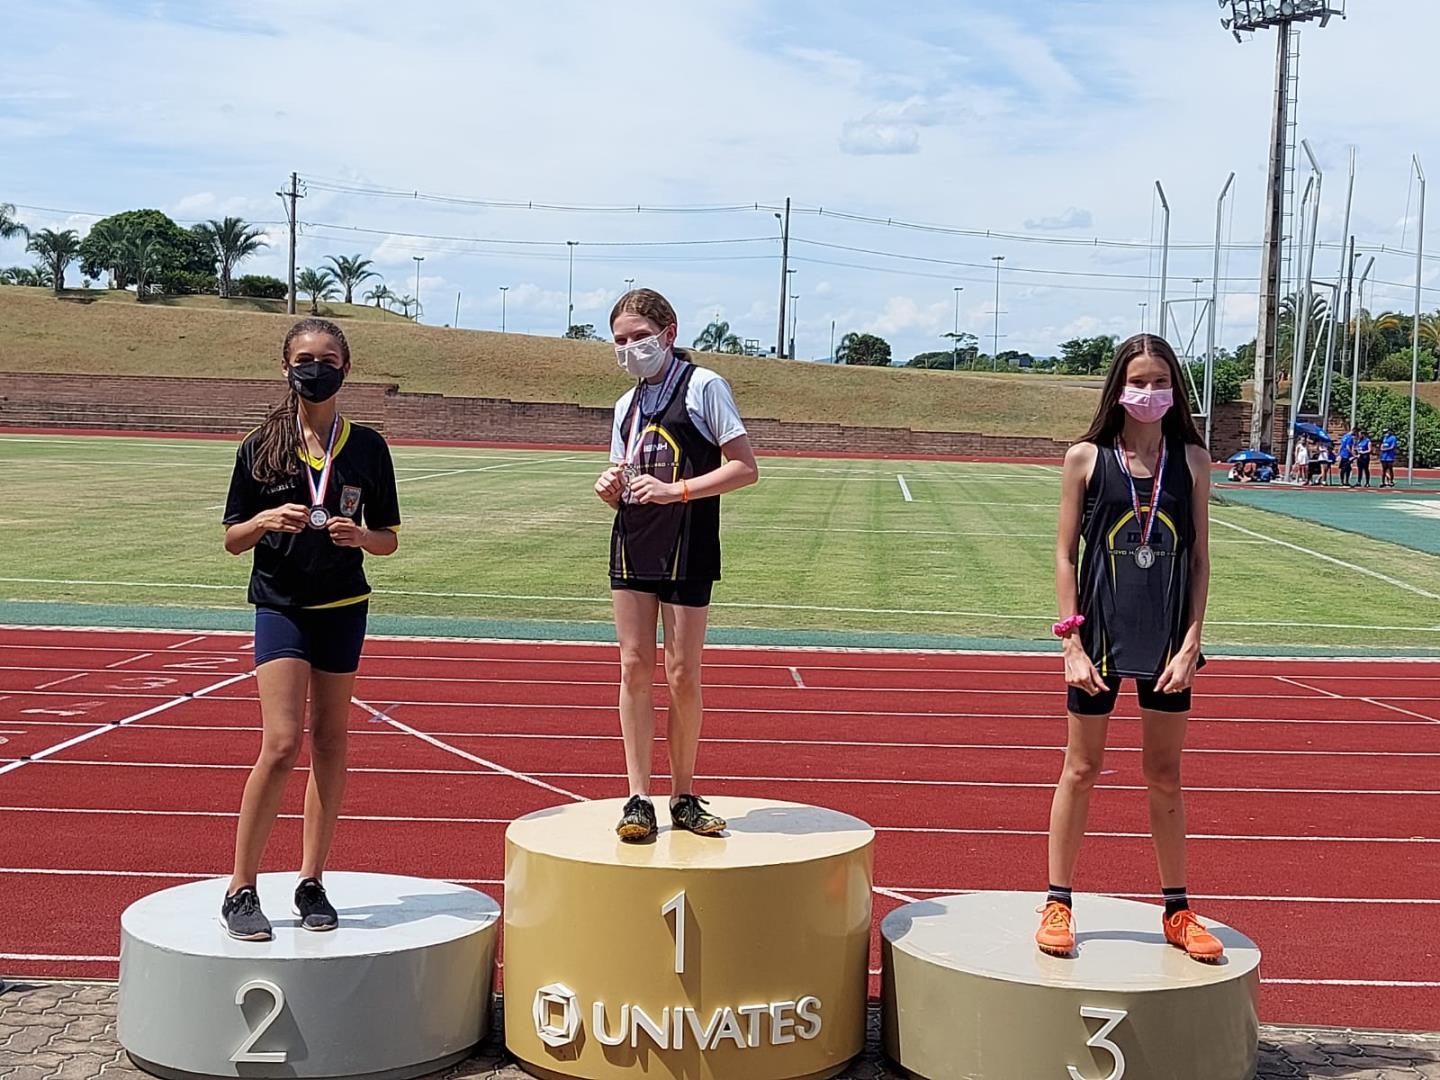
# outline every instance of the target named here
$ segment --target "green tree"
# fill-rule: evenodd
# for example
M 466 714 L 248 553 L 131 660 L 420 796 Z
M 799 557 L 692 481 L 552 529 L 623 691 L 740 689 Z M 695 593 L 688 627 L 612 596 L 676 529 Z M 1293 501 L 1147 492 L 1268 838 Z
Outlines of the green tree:
M 1410 382 L 1414 358 L 1413 347 L 1391 353 L 1373 365 L 1371 376 L 1374 380 L 1384 382 Z M 1436 378 L 1437 361 L 1436 354 L 1430 349 L 1422 348 L 1419 355 L 1418 374 L 1418 381 L 1432 381 Z
M 1400 438 L 1400 462 L 1404 463 L 1408 456 L 1406 441 L 1408 437 L 1410 404 L 1408 393 L 1399 393 L 1383 387 L 1361 386 L 1357 401 L 1357 423 L 1374 438 L 1382 434 L 1388 428 Z M 1421 467 L 1434 467 L 1440 464 L 1440 410 L 1423 401 L 1418 401 L 1416 409 L 1415 464 Z
M 373 264 L 373 260 L 364 258 L 357 254 L 353 256 L 326 256 L 327 260 L 332 264 L 331 275 L 343 290 L 343 303 L 353 304 L 353 293 L 355 288 L 366 280 L 380 276 L 369 268 Z
M 743 341 L 731 331 L 730 324 L 718 318 L 706 326 L 699 336 L 695 338 L 692 347 L 699 351 L 739 354 L 744 351 Z
M 97 222 L 80 246 L 80 269 L 87 278 L 96 279 L 108 272 L 114 276 L 114 287 L 125 288 L 135 283 L 135 277 L 126 269 L 136 241 L 143 237 L 153 242 L 147 261 L 147 286 L 168 287 L 172 274 L 181 279 L 186 275 L 202 274 L 214 277 L 216 273 L 216 259 L 211 242 L 200 226 L 184 230 L 159 210 L 147 209 L 122 212 Z
M 382 282 L 367 290 L 363 298 L 368 301 L 373 300 L 377 309 L 382 309 L 383 305 L 394 299 L 395 294 Z
M 66 270 L 79 254 L 80 238 L 74 230 L 55 231 L 50 229 L 44 229 L 30 235 L 26 250 L 36 254 L 49 271 L 54 291 L 57 295 L 64 289 L 64 275 Z
M 601 340 L 594 330 L 593 324 L 574 324 L 569 327 L 563 336 L 565 339 L 576 340 Z
M 392 295 L 392 302 L 401 307 L 403 316 L 409 319 L 411 308 L 415 306 L 416 302 L 415 298 L 407 294 L 396 297 Z
M 9 239 L 18 236 L 28 236 L 28 231 L 15 217 L 16 207 L 9 203 L 0 203 L 0 240 Z
M 878 336 L 865 333 L 852 332 L 844 335 L 837 350 L 837 362 L 849 365 L 866 366 L 889 366 L 891 362 L 891 348 L 888 342 Z
M 319 301 L 334 299 L 337 294 L 336 285 L 331 272 L 328 268 L 304 268 L 297 274 L 296 287 L 298 292 L 307 294 L 310 299 L 312 315 L 319 315 Z
M 1063 374 L 1092 375 L 1107 370 L 1115 351 L 1117 339 L 1109 334 L 1086 338 L 1078 338 L 1062 343 L 1058 369 Z
M 268 246 L 260 227 L 249 225 L 239 217 L 227 216 L 223 221 L 211 220 L 195 227 L 197 234 L 203 238 L 218 266 L 219 297 L 226 298 L 231 297 L 232 275 L 237 264 Z
M 907 362 L 906 367 L 934 370 L 950 370 L 954 361 L 954 354 L 949 350 L 943 351 L 927 351 L 915 355 Z
M 127 235 L 121 246 L 121 260 L 117 268 L 122 281 L 128 280 L 135 284 L 137 302 L 143 302 L 157 283 L 155 279 L 161 272 L 166 254 L 164 243 L 161 239 L 147 232 L 138 232 L 132 235 Z
M 973 369 L 978 352 L 978 339 L 974 334 L 962 331 L 957 333 L 952 331 L 939 336 L 952 341 L 952 349 L 946 354 L 950 361 L 945 364 L 937 364 L 932 366 L 959 369 Z
M 241 297 L 279 299 L 285 299 L 288 294 L 288 287 L 286 283 L 271 275 L 241 275 L 232 282 L 232 295 Z
M 16 266 L 0 269 L 0 284 L 25 287 L 50 287 L 52 282 L 48 268 L 41 264 L 31 268 Z

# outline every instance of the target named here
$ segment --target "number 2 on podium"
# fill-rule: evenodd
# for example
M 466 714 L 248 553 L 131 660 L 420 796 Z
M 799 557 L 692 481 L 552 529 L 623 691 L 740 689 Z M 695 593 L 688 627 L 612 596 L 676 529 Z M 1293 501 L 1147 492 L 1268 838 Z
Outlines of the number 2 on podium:
M 1107 1037 L 1128 1015 L 1127 1011 L 1087 1006 L 1081 1006 L 1080 1011 L 1081 1016 L 1088 1019 L 1100 1019 L 1107 1021 L 1086 1041 L 1087 1046 L 1103 1050 L 1111 1055 L 1115 1062 L 1113 1070 L 1105 1080 L 1122 1080 L 1126 1067 L 1126 1060 L 1120 1047 Z M 1067 1066 L 1071 1080 L 1085 1080 L 1081 1073 L 1072 1065 Z
M 661 907 L 662 917 L 673 913 L 675 917 L 675 955 L 674 970 L 676 974 L 683 974 L 685 969 L 686 892 L 682 890 Z

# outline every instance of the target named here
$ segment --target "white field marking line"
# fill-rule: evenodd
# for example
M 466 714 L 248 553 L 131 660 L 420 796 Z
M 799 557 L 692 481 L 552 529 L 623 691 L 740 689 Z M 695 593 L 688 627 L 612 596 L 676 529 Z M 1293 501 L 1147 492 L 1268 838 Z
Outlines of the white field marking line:
M 94 672 L 87 670 L 81 670 L 74 674 L 37 685 L 35 688 L 38 691 L 43 691 L 62 684 L 82 678 Z M 63 669 L 52 669 L 45 668 L 36 670 L 65 670 Z M 5 670 L 19 670 L 21 669 L 8 668 Z
M 1193 833 L 1186 838 L 1192 841 L 1306 843 L 1406 844 L 1440 845 L 1440 837 L 1394 837 L 1245 834 L 1215 834 Z M 0 814 L 10 813 L 188 818 L 238 818 L 238 811 L 210 811 L 97 807 L 0 806 Z M 938 826 L 897 826 L 871 825 L 877 833 L 959 836 L 1017 837 L 1043 837 L 1049 835 L 1047 829 L 957 828 Z M 341 820 L 355 822 L 416 824 L 421 823 L 475 825 L 509 825 L 514 818 L 493 818 L 444 815 L 390 815 L 341 813 Z M 1098 838 L 1151 841 L 1150 832 L 1094 831 L 1086 835 Z M 432 770 L 422 774 L 476 776 L 472 770 Z M 303 820 L 303 814 L 281 813 L 278 818 L 288 820 Z
M 1332 699 L 1340 699 L 1344 700 L 1344 696 L 1321 688 L 1308 685 L 1305 683 L 1286 676 L 1272 676 L 1278 681 L 1300 688 L 1310 690 L 1316 693 Z
M 127 658 L 105 665 L 105 670 L 117 669 L 124 666 L 129 663 L 149 658 L 155 655 L 153 652 L 143 652 Z
M 431 745 L 483 767 L 493 772 L 567 797 L 577 801 L 586 801 L 584 797 L 565 789 L 462 750 L 399 721 L 352 695 L 352 702 L 375 718 L 388 724 Z
M 1315 558 L 1352 571 L 1384 582 L 1400 589 L 1434 600 L 1440 600 L 1440 594 L 1428 591 L 1403 580 L 1395 578 L 1364 566 L 1342 560 L 1332 556 L 1240 526 L 1216 517 L 1212 515 L 1211 520 L 1215 523 L 1250 536 Z
M 797 667 L 791 666 L 788 670 L 792 677 L 797 688 L 802 689 L 806 689 L 806 685 Z
M 10 762 L 0 767 L 0 775 L 13 771 L 25 765 L 44 760 L 59 752 L 84 742 L 108 731 L 119 728 L 168 710 L 184 703 L 204 696 L 242 680 L 252 677 L 253 673 L 248 672 L 226 678 L 196 691 L 176 696 L 159 704 L 116 721 L 102 724 L 89 731 L 37 751 L 21 759 Z
M 912 903 L 916 902 L 917 898 L 902 892 L 882 886 L 873 886 L 874 893 L 883 896 L 900 901 L 904 903 Z M 880 972 L 872 971 L 869 974 L 877 974 Z
M 91 955 L 53 954 L 0 953 L 0 959 L 9 961 L 68 962 L 119 962 L 119 956 Z
M 1399 713 L 1432 723 L 1440 724 L 1440 720 L 1392 704 L 1388 701 L 1370 697 L 1357 699 Z M 1431 700 L 1408 697 L 1399 697 L 1391 700 L 1413 701 L 1418 700 Z
M 906 749 L 1019 752 L 1063 754 L 1064 748 L 1060 745 L 922 742 L 789 738 L 707 737 L 701 739 L 701 745 L 784 746 L 815 746 L 862 749 Z M 1185 756 L 1210 755 L 1398 759 L 1418 758 L 1423 759 L 1440 758 L 1440 751 L 1344 751 L 1322 750 L 1194 747 L 1186 746 Z M 561 733 L 522 732 L 430 731 L 436 738 L 468 738 L 528 741 L 572 741 L 580 737 L 588 741 L 621 742 L 624 736 L 603 733 L 577 731 Z M 258 725 L 218 725 L 139 723 L 131 726 L 135 730 L 168 730 L 222 732 L 261 732 L 264 728 Z M 371 727 L 350 729 L 350 736 L 395 737 L 404 733 Z M 29 730 L 39 727 L 87 727 L 87 722 L 45 720 L 31 722 Z M 1143 747 L 1106 745 L 1108 754 L 1143 753 Z M 0 731 L 0 734 L 23 734 L 27 731 Z
M 905 477 L 897 473 L 895 478 L 899 485 L 903 498 L 905 502 L 912 502 L 914 501 L 910 490 L 906 483 Z
M 1440 981 L 1367 980 L 1349 979 L 1325 979 L 1279 978 L 1262 976 L 1261 983 L 1269 985 L 1294 985 L 1344 987 L 1397 988 L 1440 988 Z
M 206 640 L 206 635 L 199 635 L 174 644 L 166 646 L 166 650 L 178 650 L 190 645 Z
M 573 461 L 586 460 L 578 457 L 564 457 L 544 461 L 526 460 L 508 460 L 494 465 L 470 468 L 461 468 L 427 473 L 419 476 L 405 477 L 397 480 L 396 484 L 464 474 L 474 474 L 527 465 L 531 466 Z

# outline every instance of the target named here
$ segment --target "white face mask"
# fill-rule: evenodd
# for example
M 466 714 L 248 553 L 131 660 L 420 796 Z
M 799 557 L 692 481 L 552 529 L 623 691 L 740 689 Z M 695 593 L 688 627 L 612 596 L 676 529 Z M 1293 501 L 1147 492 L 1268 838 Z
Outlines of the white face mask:
M 615 347 L 618 365 L 636 379 L 650 379 L 661 371 L 669 354 L 669 348 L 663 343 L 661 335 L 655 335 Z

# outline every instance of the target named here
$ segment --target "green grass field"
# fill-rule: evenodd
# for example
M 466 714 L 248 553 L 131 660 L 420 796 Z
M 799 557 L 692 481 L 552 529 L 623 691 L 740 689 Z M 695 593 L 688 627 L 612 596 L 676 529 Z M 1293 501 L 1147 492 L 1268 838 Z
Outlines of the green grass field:
M 1044 643 L 1053 614 L 1053 535 L 1059 469 L 1047 466 L 766 458 L 760 485 L 725 498 L 725 573 L 712 614 L 719 639 L 844 644 L 963 644 L 962 638 Z M 243 612 L 249 560 L 223 553 L 219 518 L 235 450 L 230 443 L 139 438 L 0 436 L 0 544 L 0 621 L 96 621 L 92 611 L 130 623 L 152 621 L 166 609 Z M 590 492 L 603 460 L 601 454 L 401 447 L 395 450 L 405 524 L 399 555 L 370 562 L 377 627 L 400 616 L 408 632 L 512 634 L 518 622 L 530 636 L 604 636 L 609 613 L 606 562 L 610 512 Z M 1440 650 L 1440 557 L 1248 507 L 1217 506 L 1209 643 L 1249 650 Z M 906 502 L 897 476 L 903 475 L 914 501 Z

